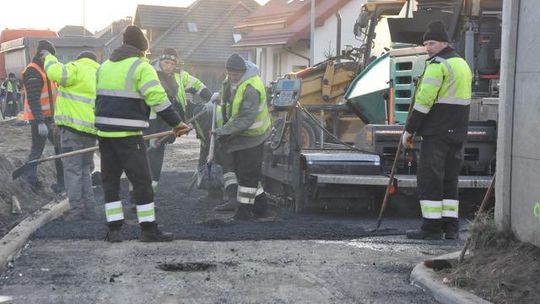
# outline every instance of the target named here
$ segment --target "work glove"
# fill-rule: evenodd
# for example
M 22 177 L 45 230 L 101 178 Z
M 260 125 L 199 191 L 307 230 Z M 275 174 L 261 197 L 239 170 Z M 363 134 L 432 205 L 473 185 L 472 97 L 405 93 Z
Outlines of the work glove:
M 173 128 L 173 132 L 176 137 L 179 137 L 183 135 L 187 135 L 192 129 L 192 128 L 184 123 L 180 123 L 179 125 Z
M 404 131 L 401 139 L 402 143 L 403 146 L 407 149 L 409 149 L 413 147 L 413 135 L 410 133 L 406 131 Z
M 210 99 L 210 102 L 215 103 L 219 102 L 221 98 L 220 97 L 220 93 L 218 92 L 214 92 Z
M 40 122 L 38 125 L 38 134 L 43 137 L 45 137 L 47 136 L 49 131 L 47 126 L 44 122 Z

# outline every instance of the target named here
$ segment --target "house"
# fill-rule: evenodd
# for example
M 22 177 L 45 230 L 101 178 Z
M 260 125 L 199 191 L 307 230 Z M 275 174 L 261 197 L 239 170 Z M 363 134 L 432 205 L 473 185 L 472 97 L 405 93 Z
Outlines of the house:
M 362 6 L 367 0 L 315 0 L 315 34 L 314 43 L 310 43 L 310 25 L 311 1 L 297 0 L 269 0 L 265 5 L 236 25 L 235 30 L 242 34 L 242 39 L 233 45 L 233 48 L 240 50 L 249 50 L 255 54 L 255 62 L 261 68 L 263 81 L 267 84 L 279 77 L 288 73 L 299 70 L 311 65 L 310 58 L 310 46 L 314 46 L 315 57 L 314 64 L 323 61 L 327 58 L 336 55 L 337 20 L 336 13 L 340 13 L 342 21 L 341 28 L 341 50 L 347 45 L 359 46 L 359 42 L 355 39 L 353 28 Z
M 200 79 L 213 91 L 218 91 L 224 76 L 224 64 L 231 53 L 239 51 L 231 47 L 239 38 L 233 27 L 261 6 L 255 0 L 198 0 L 187 7 L 171 7 L 140 5 L 137 8 L 134 20 L 134 24 L 145 30 L 150 41 L 150 51 L 152 59 L 158 58 L 164 48 L 175 48 L 179 53 L 181 58 L 185 63 L 185 69 Z M 241 50 L 243 57 L 249 58 L 249 50 Z
M 93 35 L 92 33 L 82 26 L 68 25 L 67 25 L 58 31 L 58 36 L 61 37 L 92 37 Z

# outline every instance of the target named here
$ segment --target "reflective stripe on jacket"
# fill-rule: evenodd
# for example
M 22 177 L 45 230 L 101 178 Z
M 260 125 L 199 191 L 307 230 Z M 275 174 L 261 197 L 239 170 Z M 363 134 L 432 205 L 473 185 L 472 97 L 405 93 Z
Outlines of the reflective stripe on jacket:
M 95 124 L 98 130 L 98 135 L 102 137 L 124 137 L 143 134 L 141 131 L 149 126 L 149 116 L 151 107 L 158 113 L 170 107 L 170 103 L 165 91 L 161 85 L 155 70 L 145 59 L 137 57 L 129 57 L 120 61 L 106 60 L 98 70 L 97 79 L 96 118 Z
M 44 66 L 48 77 L 59 84 L 54 117 L 56 125 L 69 127 L 76 130 L 94 135 L 97 134 L 97 130 L 94 126 L 95 116 L 94 116 L 96 92 L 96 74 L 99 67 L 99 63 L 87 58 L 82 58 L 64 65 L 58 61 L 54 55 L 50 54 L 45 57 Z
M 31 62 L 25 69 L 22 74 L 24 74 L 28 68 L 34 68 L 40 75 L 44 84 L 41 89 L 40 96 L 40 100 L 41 110 L 44 117 L 49 117 L 53 116 L 54 112 L 54 105 L 56 97 L 57 91 L 57 87 L 56 83 L 47 80 L 47 76 L 41 67 L 37 63 Z M 34 120 L 34 116 L 31 110 L 29 105 L 28 96 L 25 96 L 23 112 L 22 116 L 24 120 Z M 51 95 L 49 95 L 49 90 Z

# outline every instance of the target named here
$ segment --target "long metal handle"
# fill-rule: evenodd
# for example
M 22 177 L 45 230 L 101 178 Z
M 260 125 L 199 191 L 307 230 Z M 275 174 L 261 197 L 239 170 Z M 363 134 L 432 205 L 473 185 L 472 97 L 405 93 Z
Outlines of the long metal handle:
M 91 147 L 74 151 L 59 154 L 43 158 L 30 161 L 26 164 L 35 164 L 43 162 L 57 159 L 82 154 L 95 151 L 99 149 L 99 146 L 93 146 L 95 147 Z M 168 130 L 170 131 L 167 131 L 151 134 L 142 137 L 146 140 L 150 139 L 159 138 L 170 135 L 174 134 L 173 130 Z
M 212 114 L 212 122 L 211 133 L 210 142 L 209 153 L 207 159 L 207 163 L 211 163 L 212 162 L 214 158 L 215 142 L 215 137 L 214 133 L 216 120 L 216 105 L 217 104 L 213 103 Z
M 379 229 L 382 222 L 383 215 L 388 203 L 390 192 L 396 171 L 397 171 L 397 165 L 400 155 L 402 148 L 402 139 L 408 119 L 412 112 L 414 107 L 416 94 L 418 89 L 418 85 L 417 84 L 409 107 L 407 116 L 403 130 L 402 135 L 400 136 L 398 145 L 395 157 L 393 163 L 391 171 L 390 178 L 385 191 L 385 195 L 382 203 L 377 222 L 377 225 L 375 231 Z
M 191 123 L 207 112 L 204 108 L 203 110 L 200 111 L 195 115 L 184 123 L 189 124 Z M 167 136 L 162 136 L 164 137 L 158 138 L 158 140 L 157 145 L 159 146 L 160 145 L 166 140 Z M 149 147 L 148 146 L 147 151 L 149 151 L 153 148 Z

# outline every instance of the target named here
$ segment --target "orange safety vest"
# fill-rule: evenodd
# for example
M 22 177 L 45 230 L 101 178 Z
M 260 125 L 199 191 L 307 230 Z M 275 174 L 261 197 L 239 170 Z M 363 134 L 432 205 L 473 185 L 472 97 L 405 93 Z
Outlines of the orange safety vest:
M 57 86 L 55 82 L 48 81 L 46 74 L 40 66 L 33 62 L 26 67 L 27 68 L 23 71 L 23 75 L 27 69 L 31 67 L 36 69 L 40 74 L 44 84 L 41 90 L 40 99 L 41 109 L 44 117 L 52 117 L 54 114 L 54 104 L 56 99 L 57 91 Z M 34 117 L 32 113 L 30 108 L 27 94 L 25 94 L 24 107 L 23 114 L 22 116 L 24 120 L 34 120 Z M 51 87 L 50 89 L 51 96 L 49 96 L 49 83 Z M 25 92 L 27 91 L 25 88 Z

